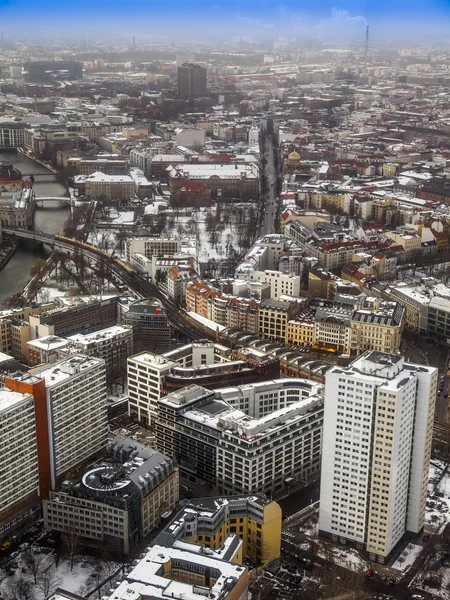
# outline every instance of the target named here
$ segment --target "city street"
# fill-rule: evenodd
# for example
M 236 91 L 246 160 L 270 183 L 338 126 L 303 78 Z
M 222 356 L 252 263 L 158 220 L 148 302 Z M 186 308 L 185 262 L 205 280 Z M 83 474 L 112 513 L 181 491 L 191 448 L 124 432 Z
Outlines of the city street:
M 320 481 L 319 479 L 294 492 L 285 498 L 277 501 L 281 507 L 283 512 L 283 517 L 288 517 L 296 513 L 319 500 L 320 486 Z
M 262 181 L 262 192 L 264 196 L 264 214 L 261 222 L 260 235 L 261 236 L 276 232 L 277 227 L 278 209 L 279 209 L 277 195 L 277 174 L 275 166 L 274 148 L 272 139 L 267 135 L 264 154 L 265 159 L 261 175 Z

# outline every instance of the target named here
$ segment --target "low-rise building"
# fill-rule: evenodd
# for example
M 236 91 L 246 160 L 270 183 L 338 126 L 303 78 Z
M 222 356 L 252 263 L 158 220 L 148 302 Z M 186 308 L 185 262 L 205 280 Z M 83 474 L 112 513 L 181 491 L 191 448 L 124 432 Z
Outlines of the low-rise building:
M 43 512 L 45 528 L 63 532 L 69 530 L 85 544 L 103 547 L 107 546 L 111 550 L 127 554 L 133 549 L 135 545 L 159 525 L 164 514 L 170 513 L 178 506 L 179 494 L 178 470 L 171 459 L 157 451 L 130 438 L 118 435 L 108 443 L 107 459 L 93 466 L 81 476 L 63 483 L 61 491 L 52 491 L 49 499 L 43 501 Z
M 260 304 L 258 316 L 258 333 L 263 337 L 284 342 L 286 338 L 288 323 L 291 320 L 297 315 L 300 309 L 300 304 L 296 302 L 288 302 L 280 300 L 274 300 L 263 300 Z
M 85 177 L 84 183 L 85 187 L 85 196 L 92 198 L 97 198 L 104 195 L 108 200 L 121 200 L 134 197 L 135 193 L 135 184 L 133 179 L 127 175 L 108 175 L 101 172 L 97 172 Z
M 157 536 L 156 543 L 168 547 L 187 542 L 204 546 L 214 552 L 225 550 L 226 540 L 239 536 L 242 546 L 234 561 L 239 564 L 246 556 L 256 565 L 265 564 L 279 557 L 281 542 L 281 509 L 277 503 L 260 494 L 253 494 L 249 496 L 234 496 L 192 499 Z

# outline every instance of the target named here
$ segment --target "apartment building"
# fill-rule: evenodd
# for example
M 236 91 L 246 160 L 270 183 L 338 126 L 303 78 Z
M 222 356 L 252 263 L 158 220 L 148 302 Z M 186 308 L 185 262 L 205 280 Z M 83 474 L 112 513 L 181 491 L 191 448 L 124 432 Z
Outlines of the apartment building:
M 259 302 L 255 300 L 249 300 L 224 294 L 212 287 L 199 280 L 194 280 L 187 283 L 185 291 L 185 301 L 187 310 L 209 319 L 225 327 L 239 327 L 252 333 L 258 333 L 258 314 Z
M 87 356 L 92 356 L 100 358 L 105 361 L 106 371 L 108 375 L 125 371 L 127 358 L 133 353 L 133 329 L 129 326 L 114 326 L 99 331 L 87 334 L 79 334 L 67 337 L 69 351 L 75 351 Z
M 41 450 L 46 459 L 42 465 L 43 473 L 41 479 L 48 478 L 47 493 L 50 488 L 55 489 L 56 485 L 72 471 L 94 456 L 103 452 L 107 434 L 106 373 L 104 360 L 78 355 L 53 364 L 34 368 L 28 373 L 6 378 L 4 386 L 15 391 L 32 394 L 42 405 L 40 410 L 46 414 L 41 417 L 45 423 L 45 436 L 41 428 L 38 434 L 46 439 L 47 450 Z
M 321 534 L 335 541 L 365 549 L 373 561 L 385 562 L 407 532 L 419 534 L 424 526 L 428 476 L 438 372 L 435 368 L 406 363 L 403 356 L 368 351 L 345 368 L 335 366 L 326 373 L 319 527 Z
M 178 470 L 170 458 L 151 448 L 142 444 L 131 438 L 119 435 L 108 443 L 106 460 L 98 463 L 83 474 L 73 479 L 64 481 L 61 491 L 51 493 L 49 499 L 43 501 L 44 526 L 48 529 L 64 532 L 67 528 L 75 533 L 83 544 L 103 547 L 107 546 L 112 551 L 128 554 L 136 545 L 141 540 L 160 524 L 162 515 L 169 513 L 178 507 L 179 495 Z
M 238 545 L 239 551 L 235 555 L 234 562 L 241 563 L 244 557 L 248 556 L 254 564 L 259 565 L 267 563 L 279 557 L 281 542 L 281 509 L 277 503 L 260 494 L 254 494 L 249 497 L 243 496 L 235 496 L 192 499 L 157 536 L 156 543 L 165 546 L 172 546 L 178 543 L 193 543 L 203 545 L 211 551 L 218 551 L 229 540 L 239 536 L 242 545 Z
M 0 488 L 0 540 L 14 536 L 14 531 L 24 526 L 26 522 L 40 507 L 39 493 L 40 489 L 37 434 L 37 426 L 42 427 L 43 423 L 39 421 L 35 408 L 35 400 L 32 394 L 13 391 L 4 387 L 0 392 L 0 471 L 2 475 L 2 484 Z
M 286 338 L 288 323 L 291 320 L 297 315 L 300 309 L 300 304 L 295 302 L 289 302 L 278 300 L 271 300 L 263 300 L 260 304 L 258 316 L 258 332 L 262 337 L 269 338 L 276 341 L 284 342 Z
M 159 399 L 156 429 L 158 449 L 176 458 L 180 467 L 180 476 L 187 485 L 209 485 L 221 494 L 240 494 L 265 493 L 271 495 L 280 494 L 293 484 L 316 473 L 320 466 L 320 458 L 323 406 L 322 396 L 311 393 L 315 389 L 310 382 L 278 380 L 274 381 L 209 391 L 197 385 L 190 385 Z
M 182 246 L 181 239 L 157 237 L 143 237 L 141 238 L 131 238 L 126 240 L 125 249 L 125 254 L 127 262 L 131 262 L 132 255 L 138 253 L 150 259 L 154 256 L 160 256 L 180 254 Z

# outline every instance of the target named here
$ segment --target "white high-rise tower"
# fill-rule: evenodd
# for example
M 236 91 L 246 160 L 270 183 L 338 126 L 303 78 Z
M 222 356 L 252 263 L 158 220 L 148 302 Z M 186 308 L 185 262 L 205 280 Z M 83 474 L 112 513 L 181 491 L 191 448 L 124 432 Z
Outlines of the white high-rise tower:
M 406 363 L 402 356 L 368 351 L 346 368 L 335 366 L 326 375 L 319 528 L 322 535 L 326 535 L 337 541 L 366 549 L 373 560 L 384 562 L 406 531 L 419 533 L 424 525 L 427 486 L 438 372 L 436 368 Z

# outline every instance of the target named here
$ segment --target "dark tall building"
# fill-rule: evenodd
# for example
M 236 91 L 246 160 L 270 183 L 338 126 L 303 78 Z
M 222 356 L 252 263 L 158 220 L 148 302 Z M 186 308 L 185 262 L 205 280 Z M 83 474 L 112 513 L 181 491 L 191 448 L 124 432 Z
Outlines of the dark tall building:
M 82 63 L 75 61 L 41 61 L 28 63 L 26 66 L 28 72 L 27 81 L 33 83 L 48 83 L 57 80 L 77 80 L 82 79 L 83 75 Z
M 152 352 L 159 353 L 165 352 L 170 349 L 171 337 L 171 329 L 168 323 L 166 311 L 158 301 L 153 299 L 144 299 L 132 303 L 124 317 L 125 324 L 133 327 L 134 351 L 137 352 L 144 350 L 148 350 Z
M 180 67 L 178 67 L 178 95 L 182 97 L 192 97 L 207 95 L 207 72 L 206 68 L 201 66 L 201 65 L 189 63 L 185 63 Z

